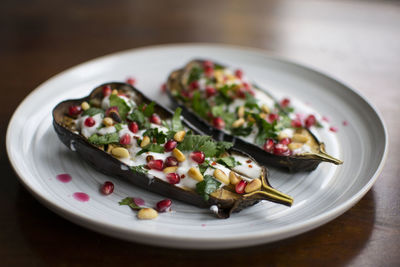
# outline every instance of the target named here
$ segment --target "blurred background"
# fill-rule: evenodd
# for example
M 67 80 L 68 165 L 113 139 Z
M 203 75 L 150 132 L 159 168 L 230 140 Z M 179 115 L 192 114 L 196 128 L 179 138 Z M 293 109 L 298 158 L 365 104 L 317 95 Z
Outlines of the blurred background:
M 2 84 L 0 103 L 1 159 L 0 200 L 0 256 L 4 265 L 81 265 L 97 262 L 101 265 L 126 264 L 153 265 L 157 264 L 194 265 L 228 264 L 233 266 L 294 265 L 326 264 L 330 265 L 389 266 L 400 265 L 400 219 L 399 215 L 400 205 L 398 174 L 400 123 L 398 119 L 400 96 L 400 1 L 275 0 L 187 1 L 122 0 L 112 1 L 99 0 L 95 1 L 28 0 L 24 1 L 1 0 L 0 5 L 0 80 Z M 12 113 L 25 96 L 40 84 L 61 71 L 88 60 L 117 51 L 151 45 L 183 42 L 198 42 L 221 43 L 259 48 L 324 72 L 359 90 L 380 110 L 387 124 L 391 141 L 391 149 L 385 168 L 373 189 L 351 210 L 323 227 L 297 237 L 254 248 L 217 252 L 198 252 L 156 248 L 124 242 L 93 233 L 62 219 L 39 204 L 19 183 L 7 159 L 4 146 L 6 128 Z

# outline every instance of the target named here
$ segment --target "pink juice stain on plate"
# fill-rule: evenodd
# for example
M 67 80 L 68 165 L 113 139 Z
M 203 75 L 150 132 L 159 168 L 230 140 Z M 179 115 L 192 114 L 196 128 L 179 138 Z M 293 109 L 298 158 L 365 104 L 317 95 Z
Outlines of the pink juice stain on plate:
M 85 202 L 89 201 L 90 197 L 86 193 L 80 192 L 75 192 L 73 195 L 74 199 L 75 199 L 81 202 Z
M 72 179 L 72 177 L 68 174 L 60 174 L 56 176 L 57 180 L 63 183 L 67 183 L 71 181 Z

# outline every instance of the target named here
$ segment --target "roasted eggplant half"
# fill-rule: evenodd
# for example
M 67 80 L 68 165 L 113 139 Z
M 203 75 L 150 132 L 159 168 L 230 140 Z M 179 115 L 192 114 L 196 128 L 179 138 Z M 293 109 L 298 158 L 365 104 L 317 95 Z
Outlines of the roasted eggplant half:
M 188 123 L 182 119 L 180 107 L 173 112 L 151 101 L 136 89 L 128 84 L 114 82 L 101 85 L 93 90 L 89 96 L 81 99 L 69 100 L 60 103 L 53 109 L 53 124 L 58 137 L 67 147 L 76 152 L 96 169 L 108 175 L 126 179 L 139 186 L 153 192 L 201 207 L 210 207 L 221 218 L 227 218 L 233 212 L 237 212 L 262 200 L 267 200 L 290 206 L 293 202 L 292 198 L 272 188 L 268 181 L 268 171 L 247 154 L 231 148 L 232 143 L 214 140 L 209 136 L 201 135 Z
M 287 169 L 292 172 L 305 171 L 312 171 L 322 162 L 328 162 L 342 165 L 342 161 L 331 156 L 326 153 L 324 144 L 317 139 L 310 129 L 321 125 L 312 114 L 302 119 L 296 116 L 288 98 L 278 103 L 271 95 L 254 84 L 245 76 L 241 70 L 233 70 L 220 64 L 206 60 L 193 60 L 181 69 L 173 71 L 169 76 L 166 84 L 168 95 L 175 107 L 181 107 L 183 111 L 183 116 L 200 130 L 217 140 L 233 142 L 236 149 L 249 153 L 261 164 Z

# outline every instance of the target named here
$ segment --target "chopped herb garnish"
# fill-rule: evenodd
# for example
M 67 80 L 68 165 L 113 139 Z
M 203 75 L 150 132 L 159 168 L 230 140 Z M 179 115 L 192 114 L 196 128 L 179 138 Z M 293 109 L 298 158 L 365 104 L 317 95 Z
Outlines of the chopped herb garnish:
M 273 123 L 269 123 L 265 120 L 261 118 L 258 114 L 252 114 L 255 119 L 259 130 L 255 140 L 258 145 L 262 145 L 264 144 L 266 139 L 269 138 L 274 138 L 274 140 L 277 136 L 277 132 L 276 127 L 277 122 L 275 120 Z
M 150 124 L 146 118 L 142 111 L 136 108 L 136 109 L 132 110 L 134 111 L 128 115 L 127 118 L 128 119 L 131 121 L 137 122 L 140 128 L 146 128 L 150 127 Z
M 95 115 L 100 113 L 103 114 L 105 113 L 103 109 L 92 107 L 88 109 L 84 111 L 83 110 L 82 116 L 91 116 L 91 117 Z
M 115 143 L 119 143 L 119 134 L 117 133 L 109 133 L 111 134 L 106 134 L 101 136 L 96 134 L 94 134 L 88 138 L 88 141 L 93 144 L 97 145 L 101 145 Z
M 156 144 L 150 144 L 146 146 L 138 152 L 137 153 L 136 155 L 140 155 L 146 152 L 150 152 L 163 153 L 165 152 L 164 146 Z
M 165 143 L 167 138 L 167 134 L 162 131 L 159 130 L 159 128 L 149 128 L 151 129 L 147 129 L 143 134 L 143 136 L 147 136 L 152 140 L 156 139 L 157 144 L 161 144 Z
M 139 210 L 143 208 L 139 206 L 137 206 L 132 197 L 127 197 L 123 199 L 119 202 L 119 205 L 126 205 L 135 210 Z
M 154 113 L 154 110 L 155 102 L 151 102 L 150 104 L 146 105 L 146 106 L 143 112 L 144 116 L 149 117 Z
M 209 136 L 203 136 L 197 135 L 187 134 L 182 142 L 178 145 L 178 149 L 182 151 L 203 151 L 206 157 L 212 157 L 217 156 L 221 154 L 234 145 L 228 142 L 219 142 L 215 141 Z
M 243 126 L 235 128 L 233 128 L 231 129 L 231 133 L 235 136 L 245 136 L 245 137 L 251 134 L 253 127 L 253 125 L 250 125 L 246 127 Z
M 223 165 L 224 165 L 229 168 L 234 168 L 236 166 L 241 165 L 241 163 L 235 160 L 235 158 L 231 156 L 227 157 L 223 157 L 218 159 L 217 162 Z
M 192 102 L 192 107 L 195 112 L 201 117 L 203 118 L 207 118 L 208 112 L 210 111 L 210 107 L 207 101 L 201 95 L 199 91 L 195 91 L 197 92 L 194 92 Z
M 120 123 L 117 123 L 119 124 L 115 124 L 114 126 L 117 132 L 120 132 L 118 131 L 122 130 L 123 127 L 121 126 L 124 124 Z
M 220 182 L 215 179 L 210 175 L 205 175 L 204 178 L 204 180 L 196 184 L 196 192 L 202 196 L 207 202 L 209 198 L 209 194 L 210 194 L 216 190 L 218 189 L 221 184 L 221 182 Z
M 118 107 L 118 112 L 120 116 L 122 119 L 123 121 L 126 117 L 126 116 L 130 110 L 130 109 L 129 105 L 125 102 L 125 100 L 121 98 L 117 95 L 113 94 L 111 94 L 109 98 L 110 104 L 111 107 L 115 106 Z
M 188 81 L 187 83 L 189 84 L 200 79 L 202 72 L 203 72 L 201 68 L 195 67 L 194 66 L 191 70 L 190 74 L 189 75 Z
M 132 166 L 130 167 L 132 171 L 144 174 L 148 173 L 148 169 L 145 168 L 146 165 L 139 165 L 137 166 Z
M 220 105 L 212 107 L 211 111 L 213 116 L 222 118 L 226 124 L 226 125 L 230 125 L 235 121 L 236 117 L 236 115 L 227 111 L 224 109 L 224 105 Z

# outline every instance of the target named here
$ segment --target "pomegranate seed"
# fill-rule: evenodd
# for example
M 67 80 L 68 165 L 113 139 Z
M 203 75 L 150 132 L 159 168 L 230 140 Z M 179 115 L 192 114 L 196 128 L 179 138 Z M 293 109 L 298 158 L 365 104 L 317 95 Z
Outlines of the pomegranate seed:
M 314 115 L 309 115 L 305 120 L 305 126 L 308 128 L 314 125 L 315 125 L 316 121 L 316 119 Z
M 247 90 L 245 88 L 241 87 L 240 87 L 237 92 L 237 97 L 243 99 L 247 96 L 246 95 Z
M 269 138 L 270 139 L 267 139 L 263 147 L 264 150 L 270 153 L 273 153 L 274 151 L 274 149 L 275 143 L 273 139 Z
M 214 127 L 216 127 L 218 129 L 223 129 L 225 127 L 225 123 L 223 119 L 221 117 L 217 117 L 213 119 L 213 123 Z
M 280 104 L 282 108 L 286 108 L 290 103 L 290 99 L 286 98 L 284 98 L 280 103 Z
M 205 155 L 204 152 L 200 151 L 195 151 L 190 154 L 191 159 L 198 163 L 198 164 L 202 164 L 203 163 L 205 159 Z
M 343 126 L 347 126 L 348 125 L 348 121 L 344 121 L 342 122 Z
M 94 126 L 96 122 L 95 121 L 92 117 L 87 117 L 89 118 L 86 118 L 84 122 L 85 126 L 90 127 Z
M 118 113 L 119 110 L 117 106 L 113 106 L 109 108 L 108 108 L 105 113 L 105 116 L 109 116 L 110 112 L 114 112 Z
M 107 85 L 108 86 L 104 86 L 102 89 L 102 93 L 104 97 L 109 96 L 112 92 L 112 91 L 111 87 Z
M 247 90 L 245 91 L 249 91 L 251 89 L 249 83 L 245 82 L 243 82 L 243 87 Z
M 119 141 L 121 145 L 127 145 L 131 143 L 131 136 L 127 133 L 122 136 L 121 137 Z
M 167 88 L 166 83 L 163 83 L 161 86 L 161 90 L 162 92 L 166 92 Z
M 298 118 L 294 119 L 291 121 L 291 123 L 292 127 L 297 128 L 298 128 L 302 127 L 302 123 L 300 119 Z
M 204 72 L 207 77 L 212 77 L 214 72 L 214 69 L 211 67 L 208 66 L 204 68 Z
M 281 144 L 279 144 L 279 143 L 275 145 L 274 150 L 274 154 L 277 155 L 284 156 L 288 156 L 292 153 L 291 152 L 288 147 L 287 145 Z
M 137 133 L 139 129 L 139 127 L 137 123 L 136 122 L 133 122 L 129 123 L 128 127 L 131 132 L 133 133 Z
M 243 194 L 246 186 L 247 184 L 248 183 L 244 180 L 240 180 L 242 181 L 238 181 L 240 182 L 236 184 L 235 189 L 236 193 L 241 194 Z
M 178 166 L 178 164 L 179 164 L 177 159 L 175 157 L 171 156 L 170 156 L 166 158 L 164 164 L 165 167 Z
M 182 91 L 181 93 L 183 97 L 190 99 L 193 97 L 193 92 L 187 91 Z
M 107 181 L 102 185 L 101 190 L 101 192 L 105 195 L 111 195 L 109 194 L 113 193 L 114 189 L 114 184 L 112 182 L 108 181 Z
M 147 164 L 147 166 L 151 169 L 159 170 L 159 171 L 163 170 L 163 161 L 161 160 L 150 160 Z
M 203 67 L 204 68 L 208 68 L 206 67 L 210 68 L 214 68 L 214 63 L 212 61 L 208 60 L 206 60 L 205 62 L 204 60 Z
M 283 138 L 282 141 L 281 139 L 279 143 L 285 145 L 289 145 L 287 144 L 291 143 L 291 139 L 289 138 Z
M 132 198 L 134 202 L 137 206 L 143 206 L 145 205 L 145 201 L 141 198 L 134 198 L 136 197 Z
M 239 69 L 238 68 L 235 72 L 235 76 L 240 79 L 242 79 L 243 75 L 243 71 Z
M 170 184 L 176 184 L 180 182 L 180 178 L 179 174 L 175 173 L 168 173 L 166 176 L 167 179 Z
M 279 119 L 279 115 L 274 113 L 272 113 L 268 115 L 267 120 L 269 123 L 273 123 L 273 122 L 278 120 Z
M 166 199 L 159 201 L 156 205 L 157 210 L 160 212 L 165 212 L 169 210 L 170 210 L 171 204 L 172 206 L 172 201 L 169 199 Z
M 70 106 L 69 109 L 69 115 L 71 116 L 75 116 L 79 115 L 82 111 L 82 109 L 80 105 L 72 105 L 74 106 Z
M 161 124 L 161 120 L 159 116 L 157 114 L 153 113 L 150 118 L 150 122 L 155 124 L 159 125 Z
M 205 91 L 206 93 L 206 97 L 208 98 L 215 95 L 217 92 L 215 88 L 211 87 L 206 87 Z
M 198 81 L 192 81 L 189 86 L 190 91 L 191 90 L 195 90 L 199 88 L 199 84 Z
M 177 145 L 177 142 L 173 140 L 169 140 L 165 143 L 164 148 L 166 152 L 168 152 L 172 151 Z
M 127 83 L 133 86 L 136 82 L 136 81 L 133 77 L 129 77 L 126 79 L 126 83 Z

